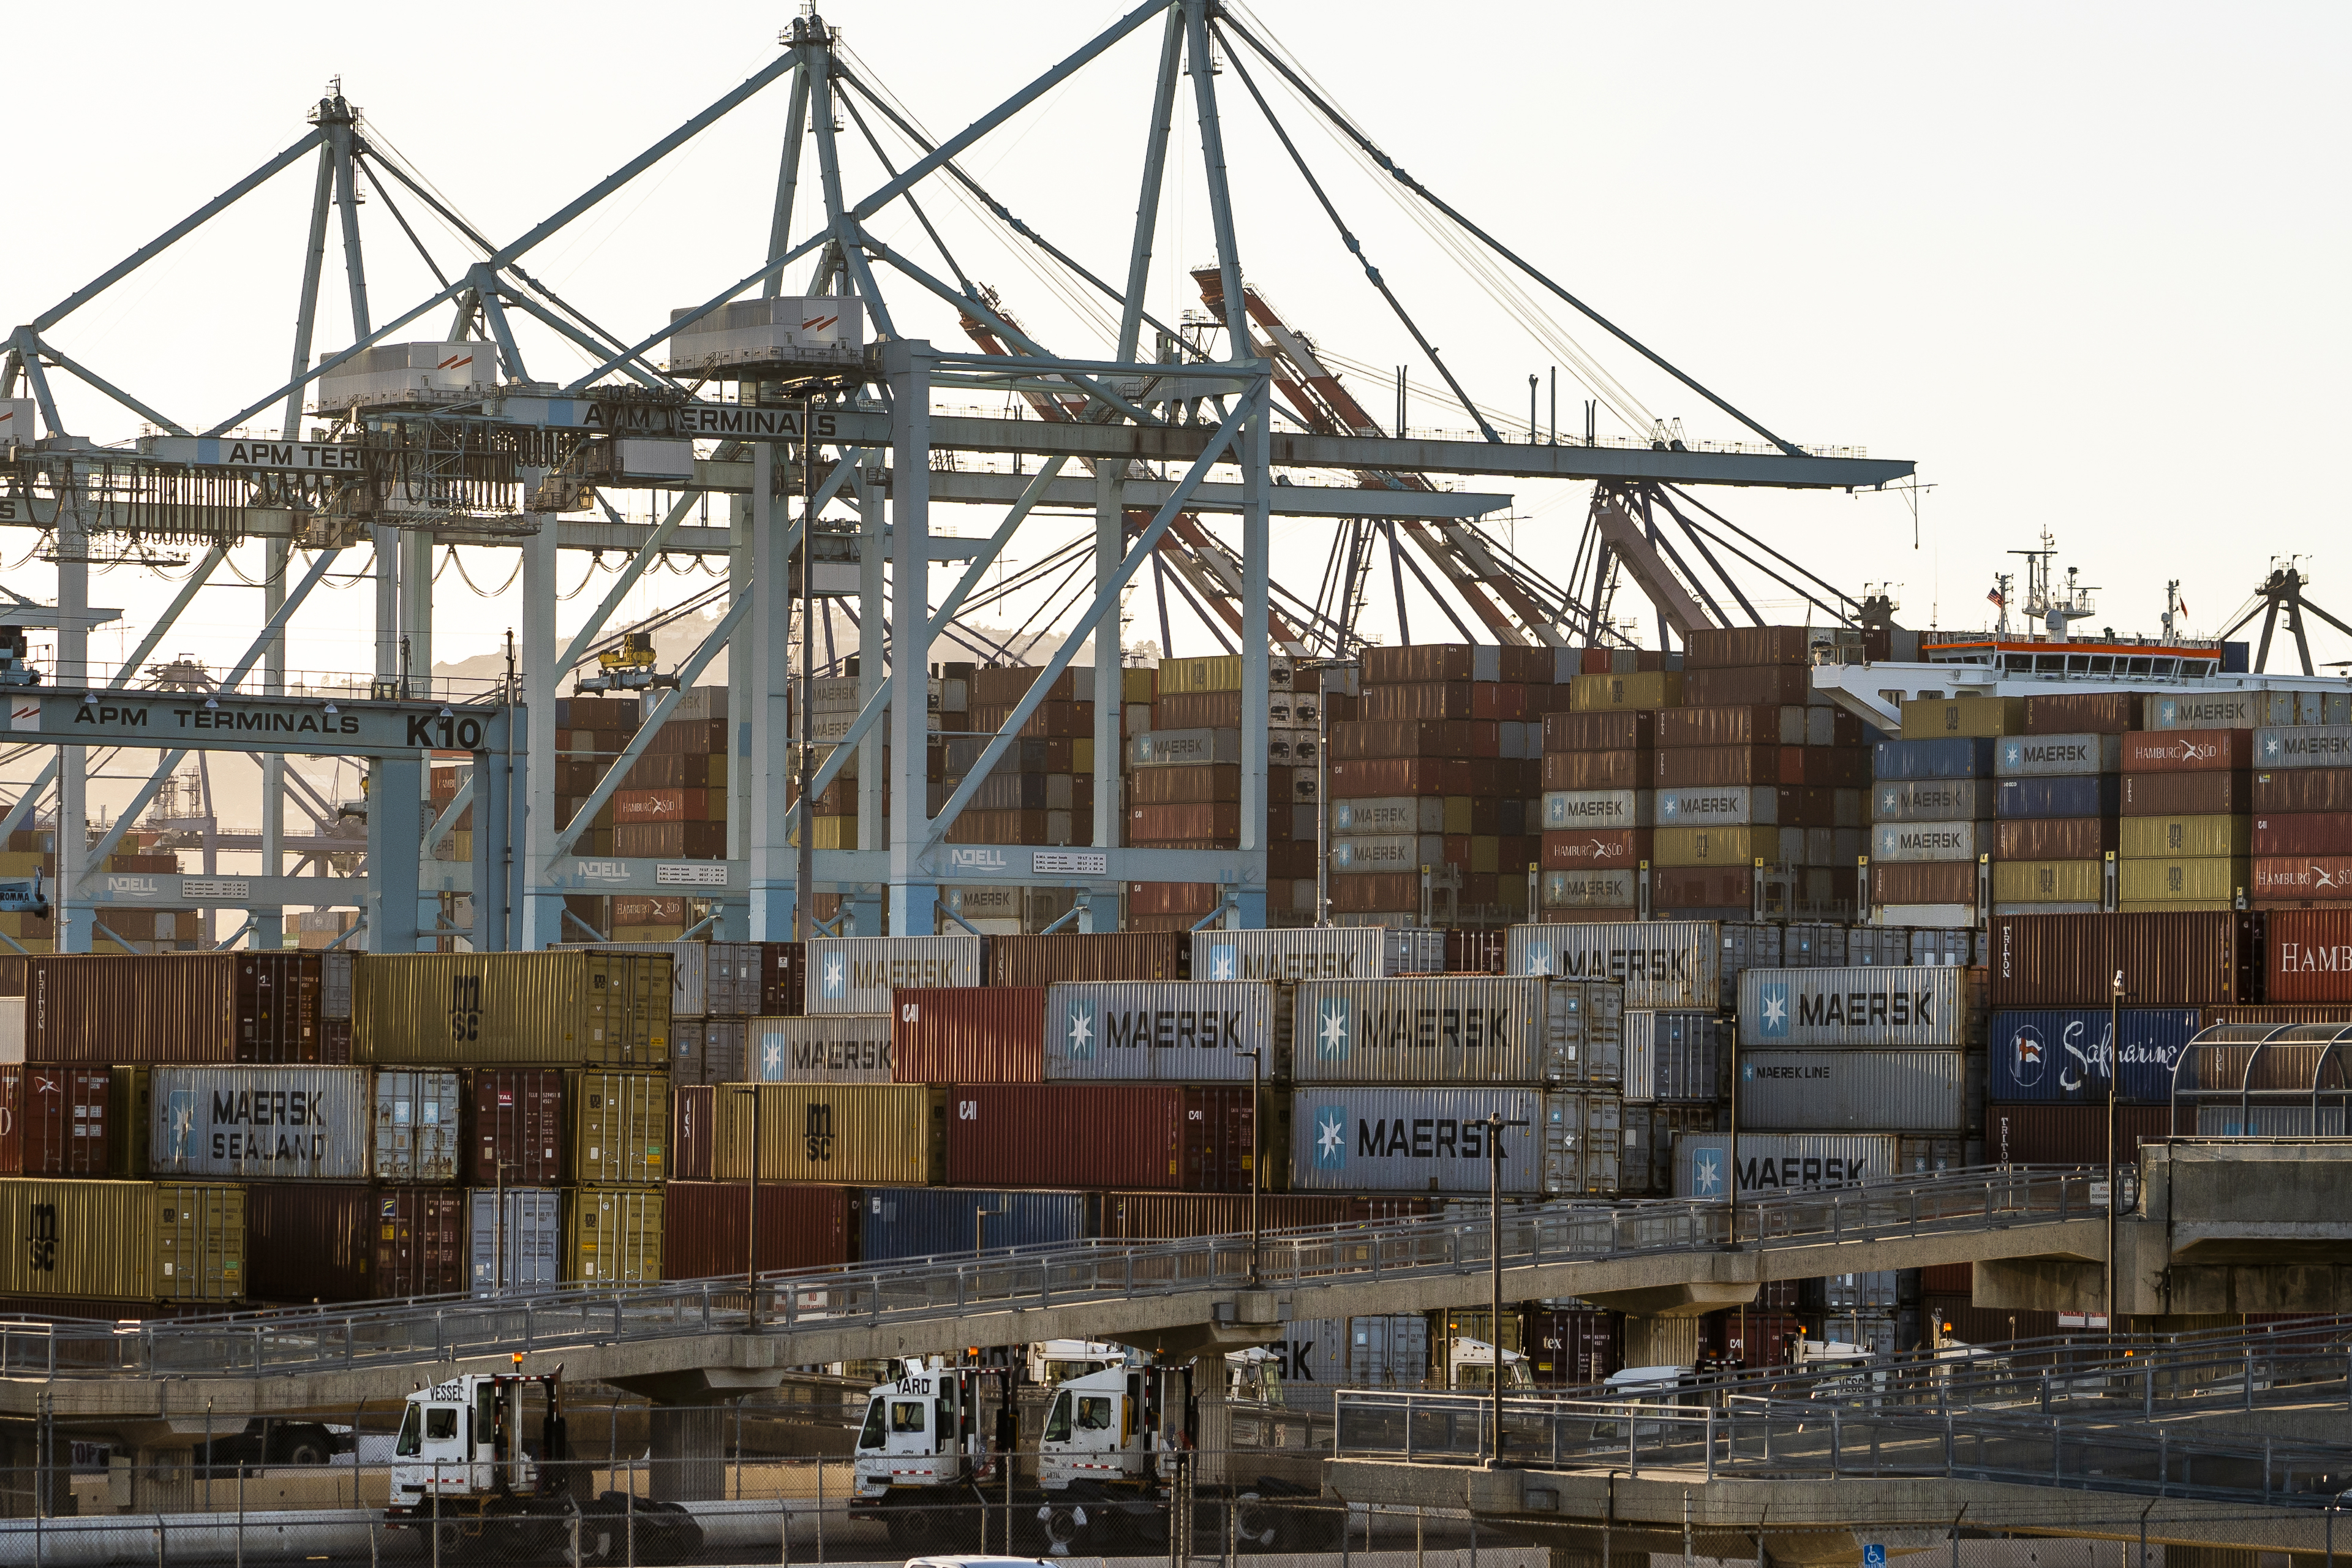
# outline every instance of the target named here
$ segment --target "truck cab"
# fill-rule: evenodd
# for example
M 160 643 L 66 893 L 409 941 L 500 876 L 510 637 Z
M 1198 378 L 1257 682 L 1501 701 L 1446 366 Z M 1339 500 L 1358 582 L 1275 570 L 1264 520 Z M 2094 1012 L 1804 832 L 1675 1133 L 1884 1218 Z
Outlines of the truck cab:
M 1050 1389 L 1068 1380 L 1125 1364 L 1129 1358 L 1124 1347 L 1108 1342 L 1065 1339 L 1031 1342 L 1026 1348 L 1024 1371 L 1027 1383 Z
M 1463 1390 L 1491 1390 L 1495 1385 L 1496 1345 L 1470 1337 L 1457 1337 L 1450 1343 L 1449 1357 L 1452 1387 Z M 1532 1368 L 1522 1353 L 1506 1349 L 1501 1352 L 1504 1368 L 1503 1387 L 1506 1393 L 1533 1390 Z
M 1104 1369 L 1066 1382 L 1055 1391 L 1048 1409 L 1039 1446 L 1038 1478 L 1042 1490 L 1066 1491 L 1075 1482 L 1148 1489 L 1172 1473 L 1171 1456 L 1193 1445 L 1195 1418 L 1191 1409 L 1191 1365 L 1167 1367 L 1139 1363 Z
M 480 1499 L 536 1495 L 540 1489 L 541 1458 L 562 1444 L 560 1405 L 551 1376 L 466 1373 L 409 1394 L 394 1447 L 390 1500 L 394 1515 L 430 1506 L 432 1499 Z M 534 1385 L 546 1392 L 538 1448 L 524 1440 L 526 1406 Z
M 1002 1375 L 997 1368 L 949 1367 L 935 1362 L 929 1365 L 911 1362 L 898 1380 L 872 1388 L 855 1450 L 856 1502 L 880 1502 L 895 1489 L 951 1487 L 985 1479 L 993 1468 L 981 1413 L 981 1387 L 983 1377 Z

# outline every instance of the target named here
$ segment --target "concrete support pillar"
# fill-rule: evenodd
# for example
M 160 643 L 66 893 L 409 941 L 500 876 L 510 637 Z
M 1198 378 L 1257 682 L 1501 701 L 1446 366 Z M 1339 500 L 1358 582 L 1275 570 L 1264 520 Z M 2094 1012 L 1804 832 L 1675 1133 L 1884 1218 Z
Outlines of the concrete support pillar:
M 751 509 L 752 608 L 745 625 L 754 635 L 746 649 L 751 688 L 747 697 L 751 731 L 749 832 L 747 841 L 750 941 L 788 942 L 793 937 L 796 853 L 785 829 L 791 781 L 789 703 L 793 636 L 790 552 L 784 548 L 790 516 L 775 503 L 776 446 L 763 441 L 753 446 Z
M 929 830 L 927 782 L 929 616 L 929 480 L 930 448 L 930 376 L 936 355 L 925 340 L 898 340 L 882 344 L 883 369 L 891 391 L 892 546 L 891 621 L 896 629 L 890 661 L 891 711 L 890 718 L 891 771 L 889 933 L 927 936 L 936 931 L 938 886 L 922 860 Z
M 724 1405 L 673 1405 L 656 1404 L 648 1410 L 651 1459 L 648 1491 L 654 1499 L 668 1501 L 717 1500 L 725 1498 L 727 1443 L 733 1411 Z
M 558 540 L 552 519 L 522 541 L 523 624 L 518 658 L 527 709 L 526 743 L 518 749 L 528 757 L 554 758 L 560 647 L 556 633 Z M 533 952 L 564 940 L 563 889 L 553 879 L 555 768 L 528 769 L 519 782 L 524 793 L 521 854 L 524 887 L 518 949 Z M 536 487 L 543 472 L 526 469 L 522 479 L 527 491 Z M 591 853 L 588 843 L 575 843 L 574 853 Z

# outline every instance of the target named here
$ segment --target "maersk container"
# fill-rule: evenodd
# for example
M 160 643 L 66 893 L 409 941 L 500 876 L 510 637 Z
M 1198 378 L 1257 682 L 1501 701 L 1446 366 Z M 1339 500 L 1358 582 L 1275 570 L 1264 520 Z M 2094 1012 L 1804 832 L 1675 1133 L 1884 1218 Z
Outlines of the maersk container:
M 1329 859 L 1332 870 L 1344 873 L 1400 872 L 1417 870 L 1420 866 L 1443 864 L 1445 858 L 1443 836 L 1433 834 L 1417 836 L 1403 834 L 1335 837 L 1331 845 Z
M 1873 776 L 1882 784 L 1888 780 L 1990 779 L 1994 775 L 1995 738 L 1955 736 L 1931 739 L 1880 741 L 1874 746 Z
M 2120 767 L 2122 742 L 2121 733 L 2075 733 L 2066 734 L 2007 736 L 1998 742 L 1995 772 L 2000 778 L 2037 778 L 2116 773 Z
M 1696 786 L 1658 790 L 1655 795 L 1654 816 L 1656 826 L 1722 827 L 1780 823 L 1784 792 L 1780 787 L 1768 786 Z
M 1540 907 L 1545 910 L 1588 909 L 1627 911 L 1637 908 L 1636 871 L 1629 869 L 1610 870 L 1548 870 L 1541 873 L 1539 895 Z
M 1974 820 L 1917 823 L 1884 823 L 1875 825 L 1871 831 L 1871 853 L 1874 860 L 1886 862 L 1974 861 L 1991 847 L 1990 833 L 1979 834 Z
M 1629 1196 L 1668 1196 L 1675 1194 L 1673 1155 L 1675 1137 L 1681 1133 L 1713 1131 L 1722 1123 L 1723 1113 L 1713 1104 L 1636 1104 L 1630 1101 L 1623 1106 L 1620 1194 Z
M 1508 1124 L 1501 1131 L 1501 1191 L 1512 1196 L 1614 1192 L 1619 1184 L 1622 1103 L 1614 1092 L 1494 1089 L 1404 1088 L 1356 1089 L 1328 1086 L 1299 1089 L 1293 1095 L 1291 1184 L 1294 1190 L 1422 1192 L 1481 1195 L 1489 1190 L 1488 1117 L 1498 1115 Z
M 750 942 L 681 941 L 667 942 L 615 942 L 594 944 L 595 951 L 668 954 L 672 960 L 671 1013 L 674 1018 L 740 1017 L 760 1014 L 762 957 L 761 944 Z
M 407 1184 L 438 1184 L 456 1182 L 467 1152 L 461 1135 L 462 1090 L 457 1072 L 387 1068 L 375 1072 L 373 1090 L 373 1174 L 377 1181 Z
M 356 965 L 353 1060 L 390 1066 L 473 1065 L 478 1063 L 589 1065 L 667 1070 L 670 1055 L 670 962 L 666 952 L 644 953 L 572 948 L 532 952 L 365 955 Z
M 1289 1072 L 1289 1001 L 1284 988 L 1269 982 L 1089 982 L 1052 985 L 1045 990 L 1043 1076 L 1047 1082 L 1244 1083 L 1273 1080 Z
M 1655 796 L 1651 790 L 1584 790 L 1547 792 L 1542 797 L 1541 828 L 1547 832 L 1579 829 L 1624 829 L 1653 826 L 1654 823 Z
M 1879 780 L 1870 793 L 1871 819 L 1874 822 L 1968 821 L 1988 819 L 1995 815 L 1995 784 L 1990 778 Z
M 2199 1011 L 2192 1008 L 2122 1008 L 2116 1016 L 2120 1027 L 2120 1050 L 2116 1050 L 2107 1008 L 2009 1010 L 1992 1015 L 1990 1047 L 1990 1099 L 2000 1102 L 2106 1103 L 2114 1065 L 2119 1057 L 2122 1076 L 2115 1087 L 2118 1101 L 2152 1104 L 2168 1103 L 2177 1064 L 2199 1027 Z
M 1083 1192 L 1015 1191 L 911 1187 L 861 1190 L 857 1211 L 858 1257 L 865 1262 L 972 1252 L 978 1249 L 1084 1241 L 1099 1228 L 1100 1199 Z
M 35 954 L 26 959 L 26 1060 L 33 1063 L 293 1065 L 320 1060 L 319 959 L 315 954 L 289 951 L 115 956 Z
M 887 1083 L 894 1081 L 893 1018 L 889 1013 L 871 1014 L 824 1014 L 747 1021 L 748 1071 L 761 1082 Z
M 670 1126 L 670 1091 L 667 1075 L 583 1069 L 568 1075 L 566 1096 L 570 1123 L 567 1139 L 571 1182 L 582 1185 L 659 1185 L 670 1173 L 667 1158 Z
M 1444 972 L 1445 934 L 1443 931 L 1379 926 L 1332 926 L 1197 931 L 1192 933 L 1192 975 L 1204 981 L 1289 981 L 1372 978 Z
M 664 1194 L 659 1189 L 581 1189 L 566 1194 L 562 1276 L 566 1284 L 583 1286 L 632 1286 L 661 1280 Z
M 1136 1084 L 958 1085 L 950 1093 L 944 1180 L 960 1186 L 1080 1188 L 1160 1188 L 1189 1192 L 1248 1192 L 1257 1152 L 1265 1154 L 1265 1189 L 1281 1189 L 1288 1098 L 1243 1086 L 1180 1087 Z M 1259 1108 L 1267 1123 L 1260 1132 Z
M 1282 1383 L 1282 1402 L 1286 1408 L 1328 1412 L 1338 1389 L 1364 1387 L 1416 1390 L 1424 1387 L 1430 1372 L 1428 1320 L 1420 1313 L 1285 1321 L 1264 1348 L 1276 1356 Z
M 1664 1101 L 1716 1101 L 1727 1091 L 1728 1032 L 1712 1012 L 1664 1012 L 1643 1010 L 1624 1015 L 1624 1099 L 1629 1106 Z
M 1612 984 L 1548 980 L 1541 977 L 1453 976 L 1301 984 L 1296 998 L 1291 1073 L 1304 1083 L 1524 1085 L 1538 1087 L 1614 1086 L 1622 1079 L 1622 988 Z
M 945 1180 L 949 1090 L 922 1085 L 834 1085 L 772 1084 L 740 1095 L 725 1085 L 716 1093 L 712 1175 L 718 1181 L 744 1181 L 751 1169 L 756 1115 L 759 1178 L 763 1182 L 808 1182 L 841 1184 L 916 1185 Z M 1060 1135 L 1083 1138 L 1088 1130 L 1066 1127 Z
M 374 1103 L 368 1069 L 353 1068 L 157 1068 L 150 1075 L 148 1171 L 160 1177 L 228 1177 L 246 1180 L 365 1180 L 370 1174 Z M 452 1103 L 449 1131 L 454 1141 L 457 1121 Z
M 554 1188 L 476 1189 L 470 1193 L 469 1289 L 477 1298 L 553 1289 L 562 1282 L 564 1234 L 562 1213 L 563 1194 Z
M 1738 1012 L 1742 1046 L 1862 1047 L 1974 1047 L 1984 1039 L 1984 983 L 1970 970 L 1957 966 L 1923 966 L 1751 969 L 1742 975 Z
M 0 1179 L 0 1294 L 111 1301 L 229 1302 L 247 1298 L 247 1194 L 236 1184 L 158 1183 L 26 1177 Z
M 1823 1133 L 1738 1133 L 1735 1161 L 1733 1139 L 1728 1131 L 1678 1133 L 1674 1142 L 1674 1196 L 1721 1201 L 1736 1194 L 1743 1201 L 1794 1191 L 1843 1189 L 1892 1179 L 1902 1173 L 1901 1138 L 1887 1134 Z
M 1995 815 L 2003 819 L 2113 817 L 2119 813 L 2123 782 L 2120 774 L 2104 773 L 2074 776 L 2003 779 L 1999 784 Z
M 1776 1130 L 1964 1133 L 1970 1125 L 1971 1100 L 1981 1105 L 1982 1061 L 1976 1058 L 1977 1074 L 1969 1074 L 1970 1056 L 1958 1050 L 1848 1048 L 1844 1049 L 1746 1049 L 1740 1054 L 1738 1072 L 1739 1119 L 1743 1124 Z
M 809 1013 L 882 1015 L 890 1011 L 892 990 L 900 987 L 979 986 L 985 977 L 984 939 L 973 935 L 909 936 L 812 938 L 806 944 L 806 1009 Z
M 1625 986 L 1625 1009 L 1678 1010 L 1716 1008 L 1720 999 L 1719 931 L 1714 921 L 1627 921 L 1517 925 L 1507 928 L 1505 969 L 1513 975 L 1538 974 L 1565 979 L 1617 981 Z
M 1335 800 L 1330 808 L 1330 833 L 1335 837 L 1442 834 L 1445 831 L 1444 797 L 1413 795 Z M 1631 792 L 1612 792 L 1625 796 L 1624 815 L 1632 815 Z
M 2253 735 L 2253 766 L 2267 770 L 2299 768 L 2352 768 L 2352 726 L 2337 725 L 2257 729 Z

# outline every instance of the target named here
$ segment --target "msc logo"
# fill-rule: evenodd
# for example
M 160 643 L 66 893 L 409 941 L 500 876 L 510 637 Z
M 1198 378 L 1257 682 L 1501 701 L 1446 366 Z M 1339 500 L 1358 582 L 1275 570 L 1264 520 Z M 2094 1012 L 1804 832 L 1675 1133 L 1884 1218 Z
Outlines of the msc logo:
M 1320 1105 L 1315 1111 L 1314 1140 L 1314 1163 L 1317 1169 L 1341 1169 L 1347 1164 L 1347 1114 L 1342 1105 Z
M 467 1044 L 478 1042 L 480 1037 L 482 980 L 478 975 L 453 977 L 448 1011 L 450 1037 L 454 1044 Z
M 2036 1026 L 2025 1026 L 2017 1030 L 2011 1042 L 2012 1075 L 2019 1088 L 2032 1088 L 2040 1082 L 2047 1065 L 2047 1048 Z
M 1344 1060 L 1350 1055 L 1352 1008 L 1349 1000 L 1343 996 L 1330 996 L 1319 1002 L 1315 1025 L 1316 1051 L 1318 1059 L 1329 1061 Z
M 1789 1033 L 1790 1010 L 1788 983 L 1760 983 L 1757 1023 L 1759 1038 L 1786 1038 Z
M 828 1103 L 813 1103 L 806 1108 L 804 1118 L 804 1136 L 807 1160 L 812 1163 L 828 1163 L 832 1156 L 835 1136 L 833 1107 Z
M 1097 1008 L 1093 999 L 1073 998 L 1066 1003 L 1064 1027 L 1066 1055 L 1073 1060 L 1090 1060 L 1095 1058 L 1098 1037 L 1097 1028 Z
M 35 1272 L 52 1272 L 56 1269 L 58 1243 L 58 1228 L 56 1204 L 37 1204 L 30 1206 L 26 1239 L 26 1265 Z

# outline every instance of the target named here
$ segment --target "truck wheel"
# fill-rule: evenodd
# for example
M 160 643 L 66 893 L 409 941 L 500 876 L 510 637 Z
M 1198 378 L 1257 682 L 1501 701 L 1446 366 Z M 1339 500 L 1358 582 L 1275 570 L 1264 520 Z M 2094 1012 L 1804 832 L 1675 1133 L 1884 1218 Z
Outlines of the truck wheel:
M 326 1433 L 305 1428 L 296 1428 L 282 1433 L 273 1443 L 272 1463 L 289 1466 L 325 1465 L 331 1462 L 331 1446 Z

